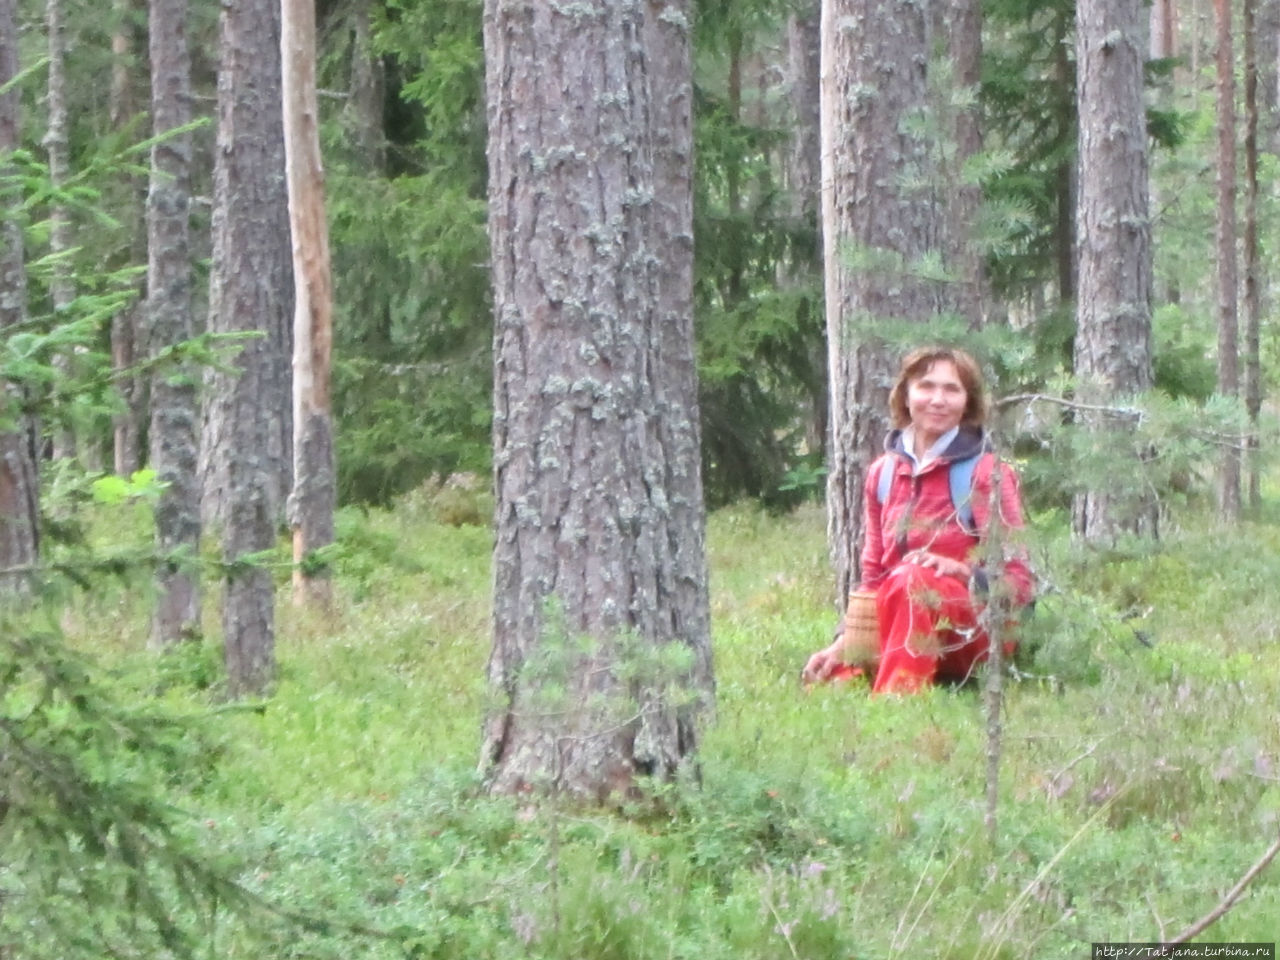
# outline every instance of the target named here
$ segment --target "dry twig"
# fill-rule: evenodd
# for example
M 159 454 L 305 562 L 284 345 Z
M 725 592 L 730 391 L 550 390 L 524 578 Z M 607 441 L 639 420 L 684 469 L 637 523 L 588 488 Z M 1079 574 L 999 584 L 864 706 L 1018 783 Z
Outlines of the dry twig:
M 1214 909 L 1170 940 L 1163 942 L 1163 946 L 1176 945 L 1186 943 L 1199 934 L 1219 919 L 1232 908 L 1249 883 L 1264 870 L 1280 851 L 1280 837 L 1279 835 L 1262 856 L 1249 870 Z

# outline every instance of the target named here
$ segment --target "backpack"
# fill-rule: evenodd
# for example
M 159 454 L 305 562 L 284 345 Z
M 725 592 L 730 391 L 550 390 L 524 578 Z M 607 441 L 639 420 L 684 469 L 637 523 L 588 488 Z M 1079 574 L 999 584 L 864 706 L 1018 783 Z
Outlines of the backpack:
M 977 534 L 971 502 L 973 481 L 976 466 L 982 455 L 981 452 L 970 457 L 952 461 L 948 467 L 950 495 L 958 521 L 965 532 L 972 535 Z M 887 500 L 892 479 L 895 472 L 890 461 L 886 460 L 882 465 L 878 475 L 877 494 L 878 501 L 882 506 Z

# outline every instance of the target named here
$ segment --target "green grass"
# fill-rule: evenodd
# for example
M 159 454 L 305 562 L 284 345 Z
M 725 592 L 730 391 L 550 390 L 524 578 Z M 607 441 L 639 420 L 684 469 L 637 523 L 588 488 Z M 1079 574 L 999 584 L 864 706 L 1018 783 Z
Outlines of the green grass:
M 175 777 L 175 797 L 217 850 L 238 860 L 245 884 L 328 927 L 226 917 L 210 928 L 209 955 L 225 958 L 761 958 L 1077 958 L 1096 940 L 1146 941 L 1175 933 L 1211 908 L 1280 830 L 1280 590 L 1280 527 L 1252 524 L 1229 538 L 1209 527 L 1183 530 L 1158 546 L 1106 558 L 1077 555 L 1058 533 L 1033 546 L 1053 589 L 1041 602 L 1017 665 L 1026 679 L 1008 685 L 997 845 L 988 847 L 983 828 L 985 723 L 978 691 L 937 689 L 911 699 L 870 699 L 858 688 L 803 690 L 797 676 L 806 655 L 829 638 L 835 619 L 822 513 L 812 506 L 780 519 L 743 505 L 713 515 L 709 530 L 717 704 L 701 753 L 701 784 L 671 788 L 629 816 L 484 796 L 475 781 L 488 645 L 488 529 L 439 525 L 423 509 L 343 514 L 338 615 L 329 622 L 279 604 L 280 687 L 259 710 L 219 705 L 214 644 L 184 654 L 165 667 L 170 702 L 210 709 L 207 767 Z M 144 670 L 145 604 L 124 590 L 107 590 L 66 612 L 65 623 L 109 662 Z M 1204 938 L 1222 941 L 1275 940 L 1280 933 L 1280 865 L 1274 865 Z

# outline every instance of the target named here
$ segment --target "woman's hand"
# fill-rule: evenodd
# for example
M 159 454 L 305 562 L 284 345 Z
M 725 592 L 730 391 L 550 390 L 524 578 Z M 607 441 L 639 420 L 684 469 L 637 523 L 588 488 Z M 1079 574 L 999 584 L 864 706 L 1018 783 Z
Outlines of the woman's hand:
M 969 565 L 957 560 L 927 551 L 922 549 L 910 552 L 904 558 L 905 562 L 912 563 L 935 570 L 941 576 L 950 576 L 966 581 L 970 578 L 972 572 Z
M 802 680 L 806 683 L 818 683 L 826 681 L 841 663 L 841 654 L 842 638 L 832 644 L 814 653 L 809 659 L 802 673 Z

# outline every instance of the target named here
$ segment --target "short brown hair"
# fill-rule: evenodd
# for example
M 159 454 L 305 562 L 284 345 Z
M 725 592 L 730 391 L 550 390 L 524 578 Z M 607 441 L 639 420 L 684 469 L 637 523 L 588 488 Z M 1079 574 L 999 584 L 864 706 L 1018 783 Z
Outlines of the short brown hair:
M 970 354 L 958 348 L 943 346 L 927 346 L 914 349 L 904 357 L 890 394 L 889 405 L 893 426 L 900 429 L 910 424 L 910 416 L 907 403 L 907 394 L 909 383 L 923 376 L 938 362 L 945 361 L 952 363 L 967 394 L 966 405 L 961 421 L 963 425 L 980 426 L 985 424 L 988 408 L 985 386 L 979 365 Z

